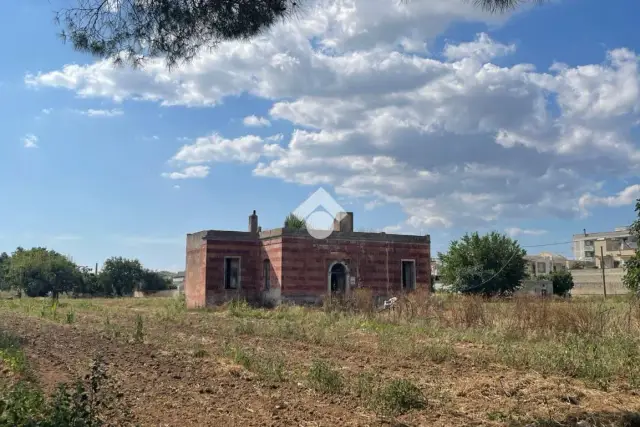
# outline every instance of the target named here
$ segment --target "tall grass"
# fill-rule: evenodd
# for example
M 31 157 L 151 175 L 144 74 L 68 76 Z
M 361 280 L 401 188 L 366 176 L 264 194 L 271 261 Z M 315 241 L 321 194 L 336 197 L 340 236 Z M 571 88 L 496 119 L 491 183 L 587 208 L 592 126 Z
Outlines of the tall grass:
M 487 362 L 499 363 L 518 369 L 534 369 L 544 373 L 564 375 L 584 379 L 604 388 L 612 381 L 620 380 L 640 384 L 640 304 L 633 298 L 604 299 L 598 298 L 578 298 L 571 300 L 548 298 L 487 299 L 473 296 L 432 296 L 419 292 L 401 296 L 394 309 L 381 311 L 374 306 L 372 297 L 365 291 L 356 293 L 351 299 L 333 299 L 325 304 L 322 310 L 286 306 L 270 311 L 251 308 L 236 302 L 228 308 L 231 315 L 238 319 L 235 330 L 237 334 L 258 335 L 339 347 L 347 350 L 355 348 L 427 361 L 433 363 L 443 363 L 457 358 L 459 354 L 456 343 L 476 343 L 483 349 L 476 356 Z M 257 327 L 246 319 L 259 319 Z
M 636 386 L 640 384 L 640 302 L 630 297 L 604 298 L 543 299 L 537 298 L 487 299 L 473 296 L 435 295 L 419 291 L 400 296 L 394 310 L 379 310 L 370 291 L 358 289 L 350 298 L 333 298 L 325 303 L 322 309 L 287 305 L 283 305 L 270 310 L 255 308 L 239 299 L 224 306 L 187 316 L 184 307 L 176 299 L 100 300 L 64 300 L 65 312 L 82 314 L 82 318 L 103 322 L 105 331 L 117 336 L 140 311 L 158 314 L 167 322 L 163 327 L 171 327 L 176 319 L 183 318 L 191 327 L 210 328 L 209 319 L 214 319 L 216 333 L 228 337 L 260 337 L 352 351 L 414 359 L 425 363 L 474 362 L 501 364 L 517 369 L 533 369 L 540 372 L 584 379 L 600 387 L 607 387 L 611 382 L 620 381 Z M 50 304 L 46 306 L 40 301 L 24 298 L 20 300 L 0 301 L 0 309 L 13 310 L 36 316 L 45 311 L 44 317 L 53 318 Z M 134 337 L 151 339 L 158 324 L 150 321 L 144 329 L 140 318 L 135 324 Z M 117 325 L 104 320 L 110 317 L 124 320 Z

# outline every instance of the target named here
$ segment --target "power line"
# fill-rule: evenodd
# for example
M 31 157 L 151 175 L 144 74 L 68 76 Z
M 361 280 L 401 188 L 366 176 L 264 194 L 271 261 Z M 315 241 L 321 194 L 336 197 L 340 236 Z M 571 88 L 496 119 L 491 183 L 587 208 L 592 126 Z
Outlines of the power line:
M 493 279 L 504 270 L 511 261 L 520 251 L 516 249 L 511 256 L 499 270 L 492 276 L 488 279 L 477 285 L 470 287 L 465 288 L 463 291 L 464 292 L 478 288 L 482 287 L 484 285 L 489 282 Z M 565 244 L 573 243 L 573 241 L 568 241 L 566 242 L 559 242 L 546 244 L 521 246 L 521 248 L 530 247 L 528 248 L 534 247 L 538 247 L 551 246 Z
M 524 245 L 520 247 L 538 247 L 551 246 L 565 244 L 573 243 L 573 241 L 568 241 L 564 242 L 560 242 L 544 244 L 534 245 Z
M 519 251 L 514 251 L 513 253 L 507 262 L 503 265 L 501 269 L 496 272 L 492 277 L 486 280 L 479 284 L 469 288 L 464 289 L 464 291 L 468 291 L 482 286 L 487 283 L 493 279 L 505 269 L 509 263 L 515 256 Z

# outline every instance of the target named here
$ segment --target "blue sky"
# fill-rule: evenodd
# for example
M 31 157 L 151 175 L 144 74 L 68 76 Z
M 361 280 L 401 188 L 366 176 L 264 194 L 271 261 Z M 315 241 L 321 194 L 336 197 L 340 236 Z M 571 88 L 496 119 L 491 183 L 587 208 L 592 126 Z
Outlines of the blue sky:
M 346 209 L 354 211 L 356 229 L 431 234 L 434 251 L 445 249 L 449 241 L 471 230 L 510 232 L 525 246 L 564 242 L 584 229 L 601 232 L 633 221 L 633 201 L 640 196 L 638 124 L 640 117 L 640 86 L 636 55 L 640 50 L 640 34 L 635 29 L 640 3 L 622 0 L 603 7 L 601 0 L 559 1 L 500 17 L 486 15 L 462 1 L 426 0 L 406 2 L 351 0 L 336 9 L 330 0 L 310 4 L 302 16 L 249 43 L 228 43 L 169 73 L 159 59 L 138 70 L 114 69 L 107 63 L 77 52 L 57 38 L 52 14 L 59 4 L 29 0 L 7 4 L 0 18 L 0 47 L 5 59 L 0 70 L 0 180 L 4 202 L 0 211 L 0 251 L 43 245 L 72 256 L 79 264 L 92 265 L 110 256 L 136 257 L 152 269 L 183 269 L 185 233 L 208 229 L 246 229 L 249 212 L 257 209 L 263 229 L 281 226 L 284 217 L 320 186 L 328 190 Z M 568 254 L 570 244 L 542 248 Z

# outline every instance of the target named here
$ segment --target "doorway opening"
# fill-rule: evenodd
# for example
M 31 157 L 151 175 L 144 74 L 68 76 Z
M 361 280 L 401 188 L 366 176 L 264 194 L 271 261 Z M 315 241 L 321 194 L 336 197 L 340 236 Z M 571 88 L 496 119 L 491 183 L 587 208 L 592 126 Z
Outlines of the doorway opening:
M 347 289 L 347 278 L 348 274 L 346 266 L 342 262 L 337 262 L 332 264 L 329 271 L 329 287 L 331 293 L 345 293 Z

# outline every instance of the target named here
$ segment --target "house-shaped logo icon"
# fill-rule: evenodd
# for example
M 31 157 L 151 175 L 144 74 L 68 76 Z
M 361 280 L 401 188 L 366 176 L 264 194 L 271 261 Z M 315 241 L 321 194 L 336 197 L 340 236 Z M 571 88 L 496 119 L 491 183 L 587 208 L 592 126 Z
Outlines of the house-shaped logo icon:
M 332 233 L 334 229 L 334 220 L 342 221 L 342 216 L 345 216 L 345 211 L 325 189 L 319 187 L 313 194 L 294 210 L 294 215 L 305 220 L 308 232 L 313 238 L 322 239 L 329 237 Z

